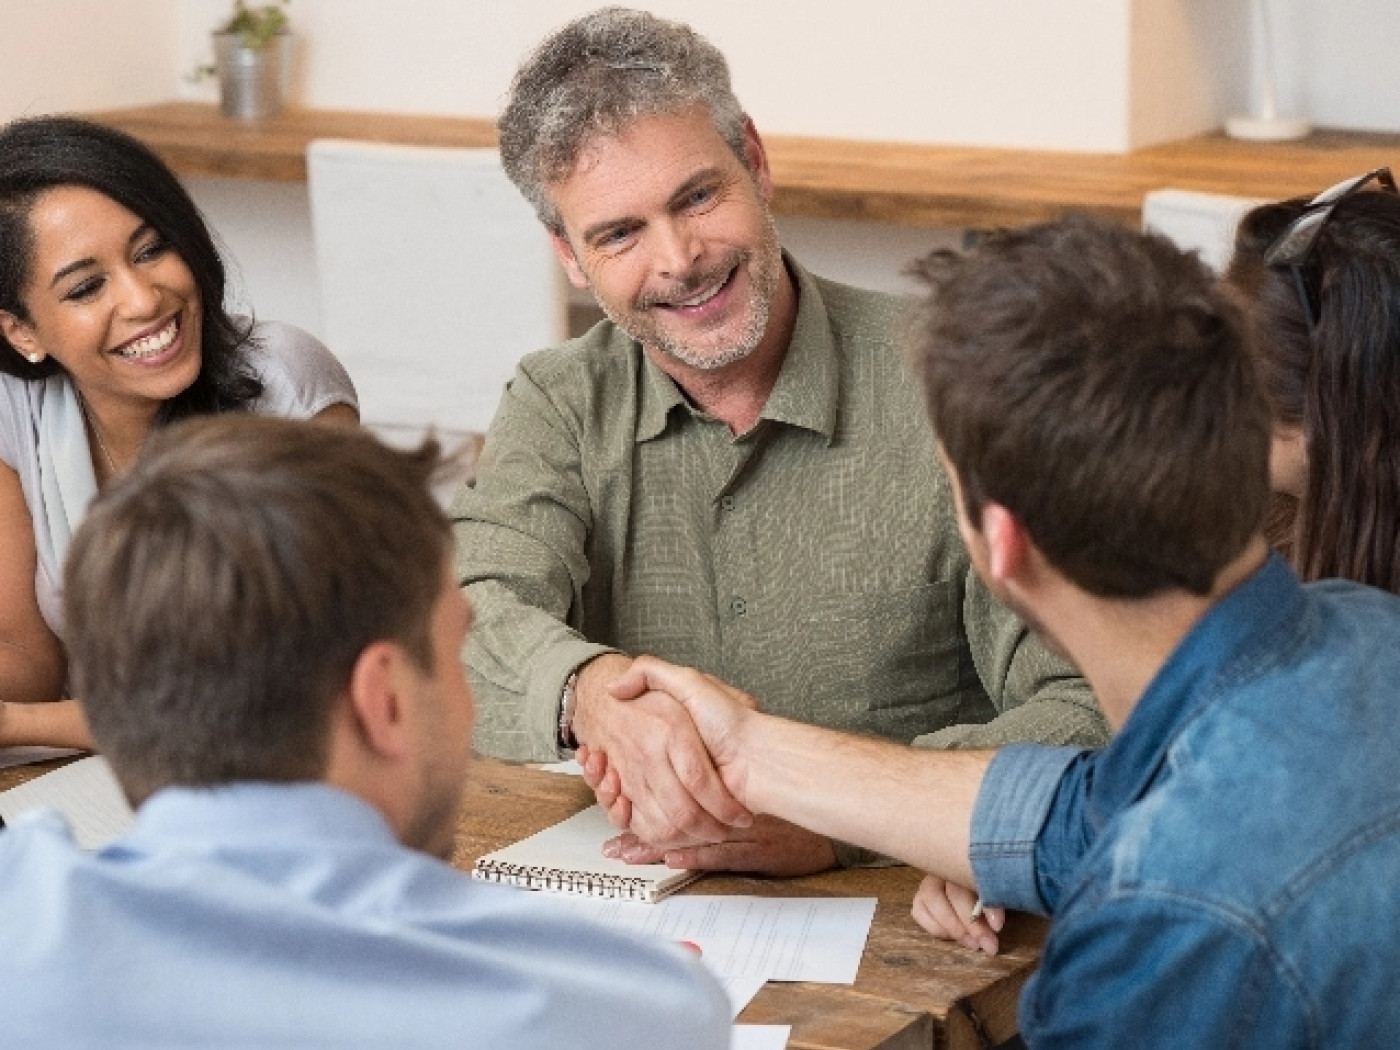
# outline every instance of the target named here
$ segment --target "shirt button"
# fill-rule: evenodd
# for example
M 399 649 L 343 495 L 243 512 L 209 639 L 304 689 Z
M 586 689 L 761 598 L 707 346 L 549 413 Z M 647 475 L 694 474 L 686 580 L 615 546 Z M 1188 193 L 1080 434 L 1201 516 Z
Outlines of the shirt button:
M 734 597 L 731 603 L 731 610 L 737 616 L 744 616 L 747 612 L 747 605 L 746 600 L 740 597 Z
M 733 511 L 737 502 L 732 495 L 725 495 L 720 500 L 720 505 L 723 510 L 728 511 Z

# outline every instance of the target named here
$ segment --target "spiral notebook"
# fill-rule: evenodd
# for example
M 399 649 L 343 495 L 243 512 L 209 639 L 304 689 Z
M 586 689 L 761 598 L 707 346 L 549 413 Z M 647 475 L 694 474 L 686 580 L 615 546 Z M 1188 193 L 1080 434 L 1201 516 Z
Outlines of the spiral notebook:
M 526 888 L 599 897 L 654 902 L 700 876 L 701 872 L 674 869 L 662 864 L 635 865 L 602 856 L 602 844 L 619 833 L 596 804 L 566 820 L 477 860 L 471 875 L 477 878 Z

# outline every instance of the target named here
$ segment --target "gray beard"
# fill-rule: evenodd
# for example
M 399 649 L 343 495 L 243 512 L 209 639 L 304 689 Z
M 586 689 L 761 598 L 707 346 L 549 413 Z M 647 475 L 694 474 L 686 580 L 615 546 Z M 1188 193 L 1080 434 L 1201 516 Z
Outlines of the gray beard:
M 627 323 L 604 307 L 605 314 L 631 337 L 639 342 L 649 345 L 696 371 L 716 371 L 747 358 L 757 349 L 766 333 L 770 311 L 771 296 L 757 297 L 748 325 L 732 346 L 715 351 L 698 351 L 664 333 L 655 333 L 649 340 L 629 327 Z
M 752 272 L 754 297 L 752 313 L 747 326 L 731 347 L 706 352 L 697 350 L 662 331 L 643 332 L 638 330 L 595 296 L 595 300 L 608 318 L 637 342 L 654 348 L 694 370 L 712 372 L 727 367 L 752 355 L 760 345 L 767 331 L 772 302 L 782 278 L 783 260 L 776 227 L 770 212 L 765 209 L 766 236 L 753 252 L 739 258 L 735 264 L 740 265 L 759 260 Z M 633 308 L 646 306 L 645 302 L 638 302 Z

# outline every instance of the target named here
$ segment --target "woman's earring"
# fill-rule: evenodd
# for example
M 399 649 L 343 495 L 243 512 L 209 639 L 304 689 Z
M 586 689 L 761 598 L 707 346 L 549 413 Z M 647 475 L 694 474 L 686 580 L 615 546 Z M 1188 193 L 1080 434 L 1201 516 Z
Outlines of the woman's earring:
M 32 352 L 24 355 L 30 363 L 36 365 L 40 363 L 44 360 L 45 356 L 42 352 Z

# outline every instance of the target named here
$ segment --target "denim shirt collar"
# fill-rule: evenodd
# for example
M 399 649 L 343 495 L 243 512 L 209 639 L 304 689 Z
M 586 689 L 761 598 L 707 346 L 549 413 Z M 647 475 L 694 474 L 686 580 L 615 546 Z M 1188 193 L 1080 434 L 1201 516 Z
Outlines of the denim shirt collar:
M 1291 620 L 1300 615 L 1305 592 L 1290 568 L 1277 554 L 1271 554 L 1264 565 L 1210 608 L 1176 648 L 1149 685 L 1113 743 L 1099 755 L 1089 805 L 1089 820 L 1098 827 L 1146 792 L 1158 776 L 1169 751 L 1182 732 L 1220 696 L 1216 684 L 1244 675 Z

